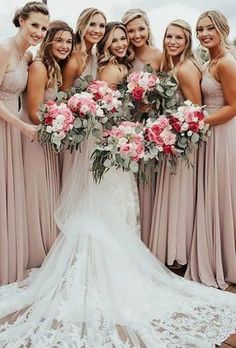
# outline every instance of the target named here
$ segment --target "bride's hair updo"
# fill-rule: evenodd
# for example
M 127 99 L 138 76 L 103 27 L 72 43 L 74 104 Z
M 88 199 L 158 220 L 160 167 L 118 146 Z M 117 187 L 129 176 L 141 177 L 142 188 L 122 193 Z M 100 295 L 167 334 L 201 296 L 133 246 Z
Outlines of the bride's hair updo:
M 199 16 L 199 17 L 197 21 L 196 28 L 196 33 L 198 37 L 198 31 L 199 21 L 202 19 L 206 17 L 209 17 L 211 20 L 215 28 L 219 35 L 220 35 L 222 44 L 226 47 L 229 48 L 229 42 L 228 44 L 227 38 L 230 32 L 230 28 L 226 17 L 220 11 L 216 10 L 212 10 L 204 12 Z
M 23 7 L 16 11 L 16 12 L 12 21 L 15 26 L 15 27 L 19 28 L 20 26 L 20 24 L 19 19 L 22 18 L 23 20 L 27 20 L 32 12 L 41 13 L 44 15 L 49 16 L 49 12 L 48 8 L 45 3 L 44 3 L 40 1 L 29 1 L 31 2 L 27 2 Z

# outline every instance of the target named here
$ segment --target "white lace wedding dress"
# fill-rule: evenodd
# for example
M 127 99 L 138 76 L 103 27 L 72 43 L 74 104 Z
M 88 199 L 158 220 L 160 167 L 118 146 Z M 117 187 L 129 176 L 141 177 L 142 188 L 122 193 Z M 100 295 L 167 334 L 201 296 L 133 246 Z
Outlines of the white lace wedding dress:
M 50 253 L 40 269 L 32 272 L 24 282 L 10 285 L 0 288 L 0 347 L 18 348 L 22 347 L 45 348 L 162 348 L 169 347 L 174 348 L 212 347 L 226 338 L 236 328 L 236 296 L 185 280 L 173 274 L 155 259 L 137 236 L 136 231 L 139 227 L 137 223 L 137 194 L 132 174 L 114 170 L 107 173 L 100 184 L 95 184 L 88 169 L 90 165 L 89 157 L 93 147 L 93 141 L 90 137 L 83 146 L 82 152 L 72 169 L 64 189 L 56 216 L 61 232 Z

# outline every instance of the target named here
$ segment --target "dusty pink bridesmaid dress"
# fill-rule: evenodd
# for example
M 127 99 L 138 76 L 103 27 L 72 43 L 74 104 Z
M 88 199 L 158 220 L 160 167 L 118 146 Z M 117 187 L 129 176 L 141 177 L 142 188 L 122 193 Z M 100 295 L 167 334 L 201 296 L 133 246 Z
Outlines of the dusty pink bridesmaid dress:
M 164 264 L 171 266 L 176 263 L 183 266 L 187 264 L 193 233 L 196 199 L 196 172 L 197 170 L 196 163 L 198 151 L 192 153 L 190 159 L 194 167 L 188 167 L 185 162 L 180 160 L 177 169 L 177 173 L 174 175 L 170 173 L 167 163 L 164 161 L 157 175 L 156 190 L 149 247 L 155 256 Z M 179 89 L 177 93 L 178 100 L 178 104 L 182 104 L 184 99 Z
M 186 273 L 186 278 L 212 286 L 224 289 L 229 285 L 226 283 L 236 283 L 236 119 L 234 118 L 223 125 L 211 126 L 211 135 L 206 145 L 200 148 L 199 152 L 197 185 L 197 202 L 195 219 L 194 234 L 188 266 Z M 203 102 L 207 107 L 210 114 L 225 105 L 224 94 L 221 84 L 217 81 L 209 74 L 207 66 L 203 74 L 202 82 Z
M 26 209 L 28 236 L 29 250 L 28 268 L 39 267 L 42 263 L 58 234 L 58 230 L 54 218 L 54 213 L 56 206 L 57 200 L 59 196 L 60 186 L 59 165 L 58 156 L 49 146 L 41 145 L 36 141 L 32 142 L 24 136 L 22 136 L 25 183 L 26 197 Z M 22 119 L 26 122 L 31 123 L 28 114 L 26 102 L 26 96 L 24 96 L 23 101 Z M 44 101 L 45 102 L 50 99 L 54 100 L 57 92 L 57 88 L 53 90 L 45 90 Z
M 28 257 L 28 245 L 25 200 L 25 193 L 23 164 L 21 134 L 18 129 L 12 126 L 0 118 L 0 186 L 1 190 L 0 199 L 0 285 L 13 282 L 22 278 L 26 269 Z M 27 61 L 23 58 L 18 63 L 15 69 L 6 72 L 0 87 L 0 99 L 9 110 L 18 116 L 19 96 L 26 87 L 28 72 Z

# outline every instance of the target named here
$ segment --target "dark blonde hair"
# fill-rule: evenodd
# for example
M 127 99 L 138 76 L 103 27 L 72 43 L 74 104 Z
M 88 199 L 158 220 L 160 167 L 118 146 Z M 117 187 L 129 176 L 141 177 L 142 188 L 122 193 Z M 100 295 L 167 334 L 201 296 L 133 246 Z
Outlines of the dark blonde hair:
M 122 22 L 125 26 L 130 22 L 138 18 L 142 18 L 145 23 L 148 29 L 149 36 L 147 42 L 147 43 L 149 46 L 153 46 L 154 41 L 153 39 L 153 35 L 152 33 L 149 19 L 146 13 L 146 12 L 141 9 L 137 8 L 139 9 L 131 9 L 125 12 L 122 18 Z
M 56 33 L 60 31 L 66 31 L 71 33 L 72 39 L 72 47 L 71 52 L 74 44 L 74 37 L 73 30 L 66 22 L 59 20 L 54 21 L 50 22 L 47 33 L 40 46 L 40 48 L 36 58 L 36 60 L 41 60 L 46 67 L 48 75 L 47 88 L 51 88 L 57 85 L 61 85 L 62 81 L 61 70 L 65 63 L 66 59 L 58 62 L 55 58 L 52 52 L 52 47 Z
M 198 37 L 198 29 L 199 21 L 204 18 L 208 16 L 211 20 L 215 28 L 219 35 L 220 35 L 222 44 L 227 48 L 229 48 L 229 44 L 227 40 L 227 38 L 230 32 L 230 30 L 228 22 L 225 16 L 220 11 L 216 10 L 209 10 L 211 11 L 206 11 L 202 13 L 199 17 L 197 21 L 196 28 L 196 33 Z
M 49 16 L 49 12 L 48 8 L 45 3 L 44 3 L 40 1 L 29 1 L 31 2 L 27 2 L 23 7 L 16 11 L 16 12 L 12 21 L 16 28 L 20 27 L 20 23 L 19 19 L 21 18 L 24 20 L 28 19 L 30 15 L 32 12 L 41 13 L 47 16 Z
M 187 59 L 191 59 L 196 66 L 200 69 L 200 68 L 196 62 L 192 52 L 192 31 L 190 25 L 185 21 L 181 19 L 177 19 L 175 20 L 170 22 L 167 27 L 164 35 L 163 42 L 163 51 L 161 63 L 160 68 L 161 72 L 163 70 L 167 70 L 167 71 L 171 70 L 173 71 L 173 75 L 176 79 L 176 72 L 177 68 L 183 64 Z M 182 29 L 186 40 L 186 44 L 184 49 L 180 56 L 179 62 L 175 65 L 174 64 L 171 56 L 169 56 L 166 50 L 165 45 L 165 40 L 167 32 L 170 26 L 174 26 L 179 28 Z
M 126 36 L 128 42 L 129 44 L 129 40 L 127 31 L 125 25 L 121 22 L 114 22 L 116 21 L 107 23 L 104 37 L 103 38 L 100 43 L 99 42 L 97 47 L 98 51 L 98 61 L 99 69 L 100 69 L 104 66 L 110 62 L 119 65 L 120 62 L 118 60 L 110 51 L 110 47 L 112 43 L 114 31 L 117 29 L 119 29 L 123 30 Z M 128 48 L 126 55 L 122 60 L 122 64 L 126 65 L 128 69 L 129 68 L 131 67 L 131 54 L 129 49 Z
M 86 63 L 88 56 L 86 49 L 86 45 L 84 39 L 84 37 L 92 19 L 94 15 L 99 14 L 103 16 L 106 24 L 106 18 L 105 14 L 101 11 L 95 8 L 90 8 L 84 9 L 78 18 L 76 26 L 75 35 L 75 43 L 76 45 L 80 44 L 79 49 L 82 59 L 82 66 L 81 70 L 82 70 Z

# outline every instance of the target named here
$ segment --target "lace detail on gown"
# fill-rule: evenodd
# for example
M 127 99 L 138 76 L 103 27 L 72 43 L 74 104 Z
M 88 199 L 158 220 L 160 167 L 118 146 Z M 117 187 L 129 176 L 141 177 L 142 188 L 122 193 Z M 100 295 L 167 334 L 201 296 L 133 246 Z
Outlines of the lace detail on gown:
M 24 91 L 27 81 L 28 72 L 28 67 L 27 63 L 25 59 L 21 59 L 18 63 L 15 69 L 9 71 L 5 73 L 3 80 L 0 87 L 0 100 L 8 100 L 15 99 Z

